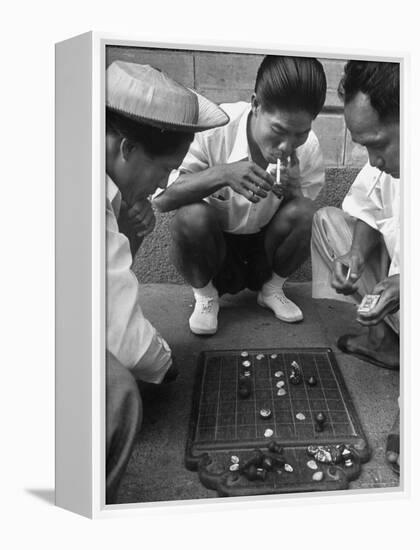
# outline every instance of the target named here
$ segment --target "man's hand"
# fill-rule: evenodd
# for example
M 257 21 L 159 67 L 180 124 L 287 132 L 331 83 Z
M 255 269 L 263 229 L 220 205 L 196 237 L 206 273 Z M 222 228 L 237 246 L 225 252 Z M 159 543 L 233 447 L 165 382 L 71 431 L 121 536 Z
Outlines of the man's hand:
M 399 274 L 388 277 L 376 285 L 372 291 L 372 294 L 380 294 L 379 300 L 375 307 L 368 312 L 364 313 L 359 313 L 357 319 L 362 325 L 367 326 L 375 325 L 384 320 L 387 315 L 394 313 L 400 309 L 400 276 Z
M 133 235 L 134 235 L 138 238 L 143 238 L 153 231 L 156 221 L 154 213 L 151 204 L 148 199 L 144 199 L 144 200 L 136 202 L 132 207 L 127 210 L 127 219 L 129 227 Z
M 274 185 L 272 189 L 273 193 L 279 198 L 284 198 L 287 200 L 303 197 L 301 186 L 301 180 L 299 160 L 295 152 L 294 151 L 290 157 L 290 163 L 286 165 L 282 163 L 280 166 L 280 185 Z M 275 171 L 273 175 L 275 177 Z
M 274 178 L 268 173 L 255 163 L 251 161 L 240 161 L 230 164 L 222 165 L 224 181 L 236 192 L 242 195 L 251 202 L 256 203 L 262 198 L 267 197 L 267 193 L 271 190 L 274 183 Z
M 358 252 L 351 250 L 348 253 L 334 260 L 333 267 L 331 285 L 337 292 L 337 293 L 347 295 L 355 293 L 357 290 L 356 284 L 363 272 L 364 268 L 364 260 Z
M 156 220 L 151 204 L 146 198 L 137 202 L 129 208 L 124 201 L 122 202 L 118 219 L 118 225 L 121 232 L 126 235 L 130 243 L 130 249 L 133 257 L 134 257 L 145 236 L 152 232 L 155 226 Z

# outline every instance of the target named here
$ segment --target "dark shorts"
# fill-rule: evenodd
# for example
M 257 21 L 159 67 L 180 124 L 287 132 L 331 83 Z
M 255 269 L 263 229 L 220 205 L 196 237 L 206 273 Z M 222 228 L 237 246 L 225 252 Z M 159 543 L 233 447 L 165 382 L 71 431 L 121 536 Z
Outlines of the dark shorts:
M 224 233 L 224 237 L 226 246 L 226 256 L 221 269 L 212 281 L 220 295 L 227 293 L 233 294 L 237 293 L 246 288 L 256 291 L 261 289 L 262 285 L 271 277 L 272 269 L 265 252 L 264 239 L 265 241 L 265 227 L 259 233 L 253 234 L 240 235 L 228 233 Z

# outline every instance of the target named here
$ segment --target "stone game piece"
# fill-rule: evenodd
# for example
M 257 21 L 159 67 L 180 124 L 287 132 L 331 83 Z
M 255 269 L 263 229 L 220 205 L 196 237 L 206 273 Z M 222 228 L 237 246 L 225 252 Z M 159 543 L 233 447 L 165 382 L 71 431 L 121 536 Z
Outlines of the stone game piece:
M 307 465 L 309 468 L 313 470 L 317 470 L 318 469 L 317 462 L 316 464 L 315 460 L 309 460 L 307 463 Z
M 315 430 L 318 432 L 322 432 L 324 429 L 324 427 L 326 420 L 325 414 L 322 412 L 320 412 L 316 414 L 315 419 Z
M 316 471 L 318 472 L 314 472 L 313 476 L 312 474 L 312 479 L 315 481 L 322 481 L 322 480 L 324 477 L 324 475 L 322 471 Z
M 296 361 L 292 361 L 291 366 L 292 371 L 289 377 L 290 382 L 295 385 L 301 384 L 302 380 L 302 372 L 300 367 Z
M 262 408 L 259 412 L 261 418 L 266 419 L 270 418 L 272 415 L 272 413 L 271 409 L 267 408 Z
M 256 359 L 260 361 L 261 360 L 264 358 L 264 354 L 261 353 L 256 355 Z
M 307 383 L 308 385 L 313 387 L 313 386 L 317 385 L 317 381 L 315 377 L 314 376 L 310 376 L 307 380 Z
M 251 376 L 251 371 L 247 370 L 246 369 L 243 373 L 244 376 L 247 377 Z
M 247 368 L 251 366 L 251 362 L 248 360 L 246 360 L 242 362 L 242 365 Z
M 264 433 L 264 437 L 272 437 L 274 433 L 273 430 L 268 428 L 269 429 L 266 429 Z
M 277 392 L 277 396 L 285 396 L 287 393 L 285 389 L 284 388 L 280 388 Z
M 281 371 L 276 371 L 274 374 L 274 375 L 276 378 L 280 378 L 284 376 L 284 373 Z
M 294 470 L 292 466 L 290 464 L 286 463 L 284 466 L 284 470 L 289 473 L 292 473 Z
M 234 471 L 238 471 L 239 469 L 239 464 L 235 463 L 234 463 L 230 465 L 229 470 L 233 472 Z
M 262 466 L 264 470 L 270 471 L 273 469 L 274 463 L 273 459 L 269 456 L 265 456 L 262 461 Z
M 278 355 L 274 353 L 270 355 L 271 359 L 276 359 Z
M 246 351 L 242 351 L 241 353 L 241 357 L 245 358 L 249 357 L 249 353 Z
M 284 381 L 280 380 L 280 381 L 276 383 L 276 387 L 279 388 L 280 388 L 284 387 L 285 383 Z
M 306 418 L 306 416 L 302 413 L 297 413 L 296 416 L 297 419 L 301 421 L 305 420 Z
M 248 398 L 251 394 L 251 381 L 249 377 L 249 376 L 244 375 L 239 377 L 238 386 L 238 394 L 239 398 L 244 399 Z
M 239 462 L 239 457 L 234 455 L 232 455 L 231 458 L 231 462 L 234 464 L 238 464 Z

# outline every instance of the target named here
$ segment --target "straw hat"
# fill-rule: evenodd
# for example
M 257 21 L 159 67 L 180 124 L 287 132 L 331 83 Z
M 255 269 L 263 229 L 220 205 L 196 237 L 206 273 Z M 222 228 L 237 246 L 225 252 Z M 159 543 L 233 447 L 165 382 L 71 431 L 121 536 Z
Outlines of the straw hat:
M 133 119 L 159 128 L 177 131 L 197 132 L 225 125 L 229 122 L 229 117 L 220 107 L 194 91 L 187 88 L 174 81 L 164 73 L 147 65 L 119 61 L 115 61 L 108 67 L 106 76 L 107 80 L 106 103 L 107 107 Z

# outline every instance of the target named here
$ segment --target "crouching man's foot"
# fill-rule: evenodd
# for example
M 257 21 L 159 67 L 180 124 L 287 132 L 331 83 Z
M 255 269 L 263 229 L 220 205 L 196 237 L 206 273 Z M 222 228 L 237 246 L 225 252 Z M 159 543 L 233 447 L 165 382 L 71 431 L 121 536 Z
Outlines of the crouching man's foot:
M 211 335 L 217 332 L 218 325 L 219 297 L 217 291 L 210 282 L 206 287 L 199 289 L 193 289 L 195 300 L 195 305 L 193 313 L 189 320 L 190 331 L 198 335 Z
M 376 366 L 392 370 L 399 370 L 399 337 L 386 323 L 382 322 L 375 326 L 370 327 L 367 332 L 357 335 L 344 335 L 339 338 L 337 342 L 337 347 L 344 352 L 355 356 Z
M 399 475 L 400 473 L 400 418 L 398 413 L 394 423 L 387 437 L 386 450 L 386 459 L 394 472 Z
M 263 286 L 257 297 L 257 303 L 262 307 L 268 308 L 272 310 L 277 318 L 285 322 L 293 323 L 303 320 L 303 314 L 299 307 L 284 295 L 283 284 L 286 279 L 273 274 L 272 279 L 263 285 Z

